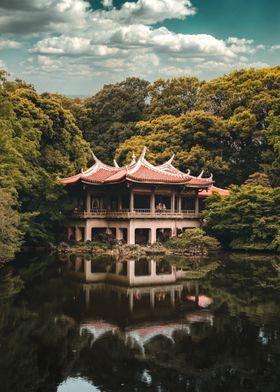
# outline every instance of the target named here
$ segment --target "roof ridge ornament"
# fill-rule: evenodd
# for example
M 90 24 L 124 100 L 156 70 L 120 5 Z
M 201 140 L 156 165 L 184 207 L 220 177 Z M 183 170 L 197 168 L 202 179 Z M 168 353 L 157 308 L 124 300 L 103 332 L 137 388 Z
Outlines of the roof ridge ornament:
M 89 148 L 90 152 L 91 152 L 92 156 L 96 163 L 97 163 L 101 162 L 94 153 L 91 148 Z
M 136 162 L 136 155 L 134 151 L 132 153 L 132 160 L 130 164 L 130 165 L 134 165 Z
M 145 158 L 146 150 L 147 152 L 147 148 L 145 145 L 140 156 L 140 158 L 141 160 Z
M 173 161 L 175 157 L 175 154 L 173 154 L 169 160 L 164 163 L 164 165 L 171 164 L 172 164 Z
M 120 167 L 117 162 L 115 158 L 113 161 L 114 162 L 114 166 L 117 168 L 119 168 Z
M 204 169 L 203 169 L 200 174 L 199 174 L 197 178 L 202 178 L 202 177 L 204 173 Z

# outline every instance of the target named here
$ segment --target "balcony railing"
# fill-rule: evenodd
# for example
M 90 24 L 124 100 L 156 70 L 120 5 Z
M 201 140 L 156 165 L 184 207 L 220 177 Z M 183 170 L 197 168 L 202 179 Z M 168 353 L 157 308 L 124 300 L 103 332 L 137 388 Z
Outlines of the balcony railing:
M 176 219 L 193 218 L 200 218 L 202 213 L 198 213 L 193 210 L 172 211 L 171 209 L 164 209 L 160 210 L 156 209 L 153 213 L 150 209 L 135 209 L 131 211 L 127 209 L 123 209 L 120 211 L 115 211 L 103 209 L 97 209 L 89 211 L 74 211 L 72 216 L 79 218 L 116 218 L 120 219 L 137 218 L 161 218 L 165 219 L 170 218 Z

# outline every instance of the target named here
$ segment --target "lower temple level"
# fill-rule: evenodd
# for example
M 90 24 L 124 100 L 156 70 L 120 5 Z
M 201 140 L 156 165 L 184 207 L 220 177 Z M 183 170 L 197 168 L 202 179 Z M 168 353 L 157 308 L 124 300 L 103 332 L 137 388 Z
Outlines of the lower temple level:
M 90 241 L 96 241 L 103 237 L 107 236 L 131 245 L 136 244 L 154 243 L 160 241 L 176 236 L 186 229 L 191 228 L 196 228 L 200 227 L 200 220 L 198 219 L 175 220 L 163 219 L 152 220 L 144 219 L 131 219 L 126 221 L 95 219 L 86 219 L 84 220 L 73 220 L 68 226 L 67 230 L 68 240 L 74 240 L 79 242 Z

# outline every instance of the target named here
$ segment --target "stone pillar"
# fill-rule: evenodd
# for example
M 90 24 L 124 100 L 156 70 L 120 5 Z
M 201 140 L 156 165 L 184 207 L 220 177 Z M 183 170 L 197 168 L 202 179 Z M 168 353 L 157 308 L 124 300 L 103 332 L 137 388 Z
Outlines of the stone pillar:
M 180 191 L 178 194 L 178 212 L 181 213 L 182 211 L 182 197 Z
M 175 293 L 174 288 L 172 288 L 171 293 L 171 304 L 173 308 L 175 305 Z
M 91 261 L 92 260 L 88 259 L 84 261 L 84 268 L 85 280 L 88 281 L 90 280 L 91 270 Z
M 92 239 L 91 226 L 90 226 L 88 221 L 86 222 L 85 231 L 85 241 L 91 241 Z
M 156 261 L 152 259 L 149 259 L 149 268 L 150 276 L 155 276 L 156 274 Z
M 133 311 L 134 303 L 133 295 L 133 291 L 130 291 L 129 294 L 129 309 L 131 313 Z
M 133 212 L 134 210 L 134 190 L 132 187 L 130 190 L 130 212 Z
M 90 190 L 87 190 L 86 203 L 86 212 L 90 212 L 91 210 L 91 195 L 89 191 Z
M 84 288 L 85 294 L 85 299 L 86 307 L 88 307 L 90 303 L 90 288 L 89 286 L 85 286 Z
M 122 271 L 123 267 L 122 263 L 120 262 L 116 262 L 116 275 L 120 275 Z
M 150 292 L 150 306 L 153 310 L 155 306 L 155 294 L 154 289 L 151 289 Z
M 173 189 L 171 197 L 171 212 L 174 213 L 175 211 L 175 192 Z
M 76 226 L 75 229 L 75 239 L 77 242 L 82 240 L 81 230 L 80 227 Z
M 127 271 L 128 283 L 131 284 L 134 282 L 135 272 L 135 260 L 128 260 L 127 263 Z
M 153 189 L 150 195 L 150 211 L 153 216 L 155 213 L 155 192 Z
M 153 227 L 149 230 L 149 240 L 150 244 L 152 244 L 156 243 L 156 231 L 157 229 Z
M 122 210 L 122 195 L 120 194 L 118 194 L 118 209 L 117 207 L 118 211 L 120 211 Z
M 123 233 L 122 229 L 117 227 L 116 230 L 116 240 L 120 241 L 123 240 Z
M 199 214 L 199 199 L 198 194 L 195 199 L 195 214 Z
M 130 223 L 129 227 L 128 228 L 128 234 L 127 243 L 130 245 L 134 245 L 135 243 L 135 230 L 134 226 Z
M 69 241 L 73 233 L 73 231 L 72 227 L 67 227 L 67 238 Z
M 81 265 L 83 261 L 83 259 L 81 257 L 77 256 L 75 262 L 75 272 L 78 272 L 80 269 Z

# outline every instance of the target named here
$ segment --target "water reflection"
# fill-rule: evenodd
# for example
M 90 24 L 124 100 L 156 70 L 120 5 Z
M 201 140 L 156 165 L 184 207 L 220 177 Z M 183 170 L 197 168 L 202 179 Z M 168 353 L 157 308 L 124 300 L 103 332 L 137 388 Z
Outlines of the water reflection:
M 200 282 L 187 282 L 174 275 L 174 268 L 159 260 L 144 260 L 131 263 L 127 260 L 118 265 L 108 258 L 91 260 L 87 259 L 66 258 L 62 263 L 51 257 L 21 260 L 0 270 L 0 378 L 1 392 L 24 392 L 121 391 L 132 392 L 141 391 L 242 392 L 248 391 L 271 392 L 278 391 L 280 378 L 280 281 L 278 269 L 279 260 L 265 259 L 252 260 L 244 258 L 226 259 L 219 269 Z M 175 276 L 176 280 L 163 284 L 157 276 Z M 135 279 L 145 279 L 145 285 L 128 284 L 131 276 Z M 152 275 L 157 281 L 151 281 Z

